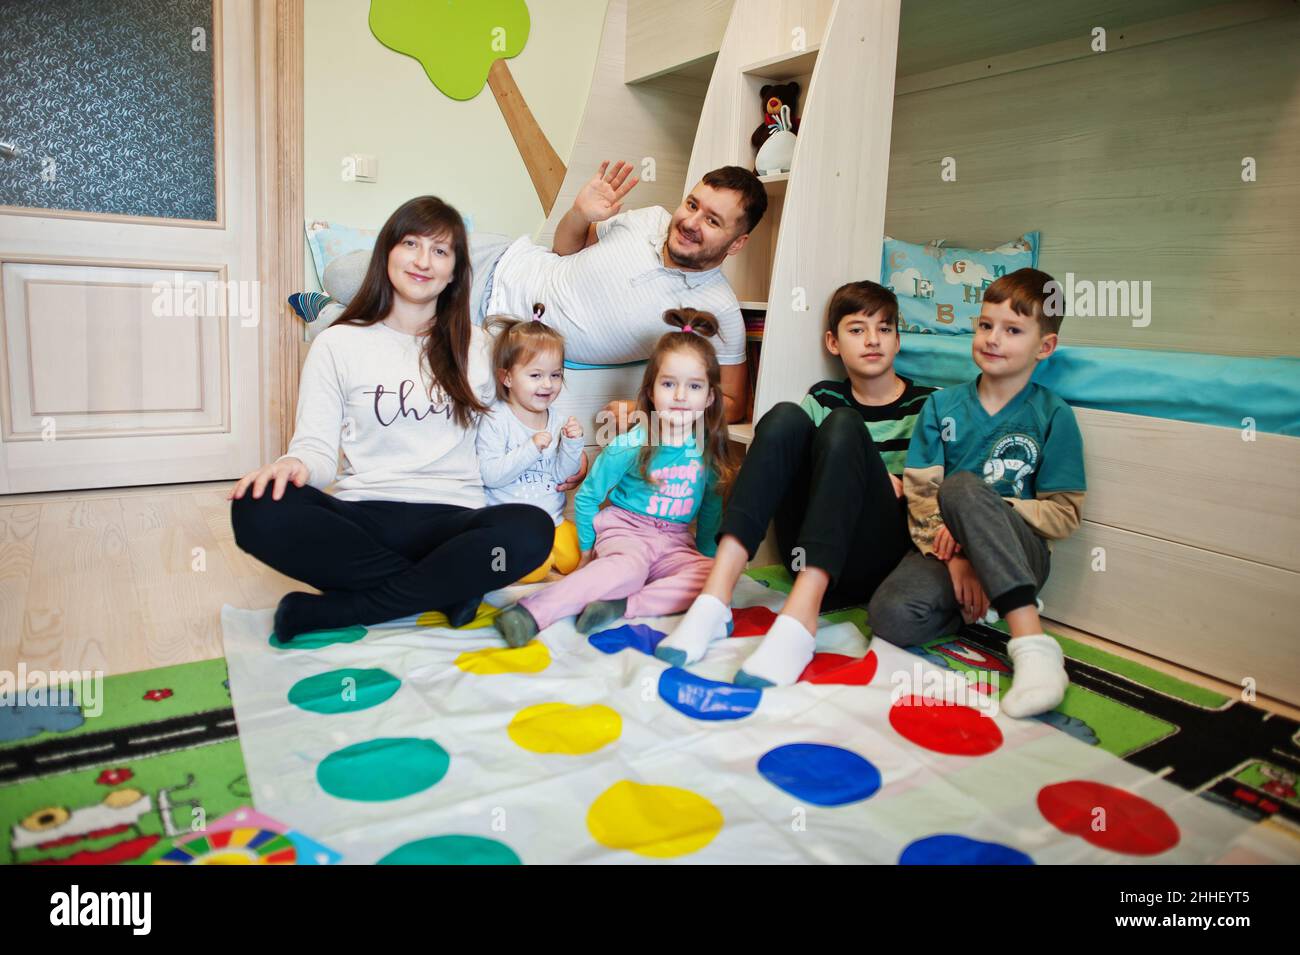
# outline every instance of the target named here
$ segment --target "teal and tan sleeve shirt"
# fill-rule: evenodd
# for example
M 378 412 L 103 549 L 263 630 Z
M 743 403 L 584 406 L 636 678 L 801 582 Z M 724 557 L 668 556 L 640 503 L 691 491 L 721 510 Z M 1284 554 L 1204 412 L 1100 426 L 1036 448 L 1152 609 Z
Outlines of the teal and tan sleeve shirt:
M 1038 535 L 1050 541 L 1066 538 L 1079 527 L 1086 488 L 1082 438 L 1071 407 L 1050 390 L 1032 381 L 993 416 L 980 405 L 977 380 L 937 392 L 926 404 L 907 455 L 904 485 L 908 500 L 912 537 L 923 553 L 931 552 L 934 529 L 942 522 L 936 493 L 946 476 L 958 471 L 973 471 L 1005 499 Z

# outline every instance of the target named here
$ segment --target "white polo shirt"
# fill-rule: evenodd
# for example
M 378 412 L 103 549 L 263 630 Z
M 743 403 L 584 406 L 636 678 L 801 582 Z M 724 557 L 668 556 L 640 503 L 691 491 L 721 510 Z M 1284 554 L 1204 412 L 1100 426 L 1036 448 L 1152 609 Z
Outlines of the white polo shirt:
M 712 339 L 720 364 L 733 365 L 745 362 L 745 329 L 737 298 L 719 268 L 693 272 L 664 267 L 662 255 L 671 216 L 665 208 L 654 206 L 624 212 L 597 224 L 598 243 L 564 257 L 534 244 L 526 235 L 513 242 L 497 262 L 487 314 L 505 314 L 528 318 L 537 301 L 547 306 L 543 320 L 566 337 L 566 359 L 591 364 L 619 364 L 648 358 L 657 340 L 670 328 L 663 322 L 663 311 L 675 307 L 689 307 L 713 313 L 719 321 L 719 337 Z

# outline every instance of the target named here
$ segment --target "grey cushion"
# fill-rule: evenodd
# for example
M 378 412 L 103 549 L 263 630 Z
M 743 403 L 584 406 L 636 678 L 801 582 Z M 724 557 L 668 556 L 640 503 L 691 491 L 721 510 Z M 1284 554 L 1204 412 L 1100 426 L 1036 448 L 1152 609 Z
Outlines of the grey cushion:
M 322 285 L 325 292 L 337 301 L 345 305 L 355 297 L 363 281 L 373 250 L 365 249 L 345 254 L 330 262 L 325 269 L 322 279 Z

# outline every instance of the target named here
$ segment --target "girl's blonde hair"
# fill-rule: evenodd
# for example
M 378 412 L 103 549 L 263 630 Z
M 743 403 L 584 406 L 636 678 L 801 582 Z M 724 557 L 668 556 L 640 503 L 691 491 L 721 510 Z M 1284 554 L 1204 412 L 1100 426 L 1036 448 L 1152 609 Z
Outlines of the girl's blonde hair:
M 508 394 L 504 381 L 505 375 L 516 366 L 530 362 L 538 355 L 549 352 L 558 352 L 562 365 L 564 357 L 564 338 L 560 333 L 539 320 L 544 309 L 540 305 L 535 308 L 534 319 L 527 320 L 505 315 L 488 316 L 484 324 L 484 329 L 495 336 L 493 351 L 493 371 L 498 399 L 505 400 Z
M 664 311 L 663 320 L 674 329 L 661 337 L 650 356 L 637 397 L 637 410 L 645 416 L 642 420 L 651 421 L 654 411 L 653 390 L 665 358 L 673 352 L 685 351 L 699 359 L 706 369 L 706 376 L 713 401 L 704 411 L 705 438 L 702 450 L 704 467 L 716 473 L 718 493 L 726 500 L 739 468 L 728 437 L 724 398 L 720 382 L 720 368 L 714 347 L 707 339 L 718 336 L 719 328 L 716 317 L 711 313 L 690 308 L 676 308 Z M 638 468 L 644 480 L 650 483 L 649 466 L 655 450 L 654 441 L 648 440 L 639 453 Z

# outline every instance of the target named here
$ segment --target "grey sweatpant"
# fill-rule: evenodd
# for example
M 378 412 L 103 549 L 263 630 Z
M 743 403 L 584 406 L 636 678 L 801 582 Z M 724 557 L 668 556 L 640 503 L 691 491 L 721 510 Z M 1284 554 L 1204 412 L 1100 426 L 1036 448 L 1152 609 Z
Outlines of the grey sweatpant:
M 991 604 L 1002 615 L 1033 603 L 1048 577 L 1051 557 L 1046 542 L 976 473 L 961 471 L 944 478 L 938 493 L 938 504 L 945 524 L 971 563 Z M 875 592 L 868 606 L 869 622 L 875 634 L 897 646 L 914 646 L 957 631 L 963 622 L 946 563 L 912 549 Z

